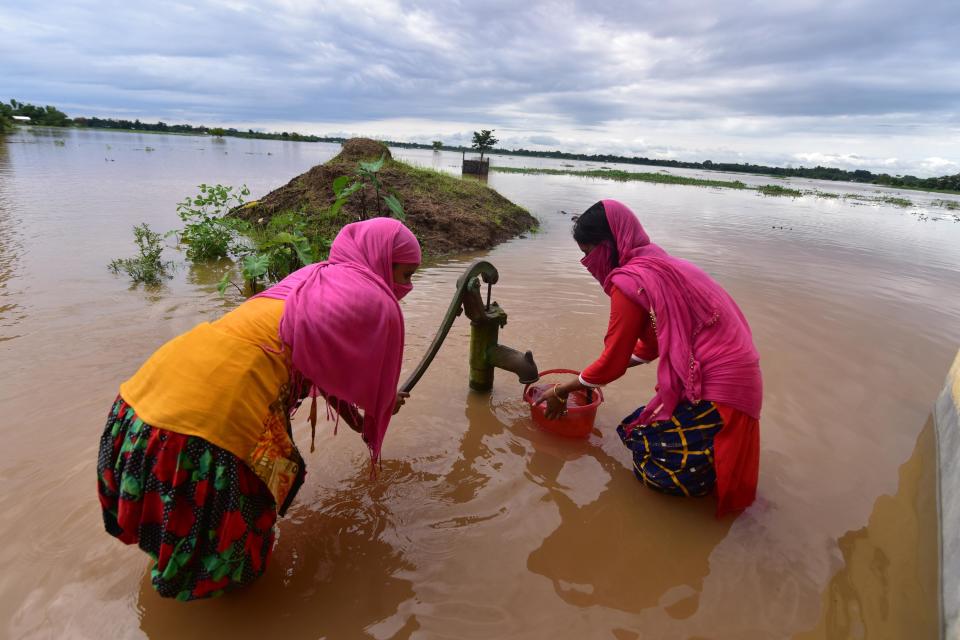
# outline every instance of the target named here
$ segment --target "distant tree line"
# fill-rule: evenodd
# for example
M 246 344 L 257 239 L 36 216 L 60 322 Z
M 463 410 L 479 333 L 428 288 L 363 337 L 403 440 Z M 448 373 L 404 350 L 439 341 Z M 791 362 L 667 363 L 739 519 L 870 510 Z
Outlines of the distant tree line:
M 960 191 L 960 174 L 928 178 L 919 178 L 911 175 L 893 176 L 885 173 L 876 174 L 866 170 L 849 171 L 837 168 L 818 166 L 811 168 L 774 167 L 745 163 L 716 163 L 709 160 L 700 162 L 654 159 L 642 157 L 626 157 L 607 154 L 579 154 L 556 151 L 535 151 L 522 149 L 508 151 L 497 149 L 493 153 L 508 153 L 512 155 L 542 157 L 605 163 L 619 163 L 706 170 L 787 177 L 796 177 L 825 180 L 866 183 L 886 186 L 937 190 Z
M 866 170 L 849 171 L 837 168 L 818 166 L 811 168 L 773 167 L 747 163 L 693 162 L 621 156 L 609 154 L 582 154 L 554 151 L 492 148 L 484 146 L 484 153 L 502 154 L 607 163 L 617 163 L 719 171 L 787 177 L 795 177 L 874 184 L 885 186 L 950 191 L 960 191 L 960 174 L 921 179 L 912 175 L 894 176 L 884 173 L 876 174 Z M 33 125 L 64 127 L 68 126 L 152 132 L 226 136 L 244 138 L 341 143 L 346 140 L 342 137 L 328 137 L 292 132 L 261 132 L 250 129 L 243 131 L 232 128 L 213 128 L 202 125 L 155 123 L 145 123 L 137 119 L 133 120 L 90 117 L 78 117 L 71 120 L 66 114 L 49 105 L 42 107 L 11 100 L 8 105 L 0 101 L 0 132 L 9 131 L 16 123 L 11 116 L 18 115 L 30 117 Z M 434 141 L 430 144 L 392 141 L 382 141 L 388 145 L 401 148 L 440 149 L 464 152 L 474 147 L 444 145 L 441 141 Z
M 6 121 L 15 123 L 13 116 L 25 116 L 30 118 L 30 123 L 45 126 L 69 126 L 71 122 L 68 116 L 54 107 L 49 105 L 42 107 L 24 103 L 11 99 L 8 105 L 0 102 L 0 112 Z
M 343 138 L 324 137 L 294 132 L 265 133 L 252 130 L 242 131 L 235 128 L 208 127 L 204 125 L 174 124 L 168 124 L 162 121 L 154 123 L 145 123 L 138 120 L 112 119 L 93 117 L 78 117 L 73 119 L 74 125 L 78 127 L 168 133 L 190 134 L 224 136 L 246 138 L 292 140 L 310 142 L 341 142 Z

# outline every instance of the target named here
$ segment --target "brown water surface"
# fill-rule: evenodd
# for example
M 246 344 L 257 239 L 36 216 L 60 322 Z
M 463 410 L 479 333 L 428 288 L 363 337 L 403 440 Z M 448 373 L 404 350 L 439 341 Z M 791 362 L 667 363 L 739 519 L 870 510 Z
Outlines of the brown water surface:
M 766 379 L 758 502 L 736 519 L 714 520 L 712 500 L 678 500 L 643 489 L 634 478 L 614 425 L 650 397 L 655 369 L 640 366 L 606 389 L 594 434 L 582 441 L 553 437 L 534 426 L 515 377 L 500 371 L 490 396 L 467 391 L 468 325 L 460 318 L 433 365 L 391 427 L 378 480 L 368 479 L 365 448 L 353 432 L 321 429 L 304 489 L 280 529 L 268 574 L 248 589 L 221 599 L 187 604 L 160 600 L 149 586 L 147 557 L 104 534 L 94 488 L 97 443 L 116 388 L 157 346 L 201 321 L 216 318 L 239 302 L 218 296 L 215 284 L 227 265 L 197 268 L 181 265 L 161 290 L 145 291 L 106 271 L 107 261 L 132 253 L 131 226 L 145 220 L 161 231 L 178 226 L 174 205 L 201 183 L 248 184 L 257 197 L 338 151 L 335 145 L 77 131 L 22 130 L 0 145 L 0 430 L 4 447 L 0 501 L 0 637 L 291 638 L 674 638 L 895 637 L 905 628 L 923 638 L 936 627 L 935 519 L 932 504 L 932 438 L 920 434 L 960 338 L 960 226 L 925 194 L 905 193 L 918 205 L 908 209 L 836 199 L 764 197 L 751 192 L 547 176 L 491 174 L 489 184 L 542 219 L 542 230 L 486 253 L 443 260 L 422 270 L 403 305 L 407 319 L 407 371 L 428 345 L 463 269 L 473 258 L 487 258 L 501 270 L 494 296 L 509 314 L 503 343 L 533 351 L 541 368 L 582 368 L 600 352 L 608 301 L 580 264 L 567 217 L 606 196 L 622 200 L 638 212 L 652 239 L 702 266 L 730 290 L 753 325 Z M 455 172 L 460 155 L 395 149 L 397 157 Z M 840 193 L 897 193 L 856 185 L 792 181 Z M 495 157 L 494 162 L 524 165 L 548 161 Z M 298 423 L 297 440 L 306 442 L 310 431 Z

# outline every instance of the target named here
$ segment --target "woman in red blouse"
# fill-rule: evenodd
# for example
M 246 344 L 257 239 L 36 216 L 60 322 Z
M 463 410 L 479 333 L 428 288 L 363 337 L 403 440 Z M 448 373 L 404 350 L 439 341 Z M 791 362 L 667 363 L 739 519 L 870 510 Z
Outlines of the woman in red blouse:
M 739 308 L 723 288 L 695 265 L 672 256 L 651 242 L 633 212 L 620 202 L 608 199 L 595 204 L 575 220 L 573 236 L 585 256 L 582 262 L 611 298 L 610 318 L 602 355 L 578 376 L 552 388 L 544 396 L 547 417 L 554 418 L 566 412 L 566 398 L 572 391 L 601 386 L 620 378 L 633 365 L 659 360 L 654 398 L 624 419 L 616 431 L 633 454 L 635 475 L 647 486 L 673 495 L 700 496 L 715 493 L 718 498 L 717 516 L 747 508 L 755 498 L 759 464 L 759 421 L 762 398 L 762 378 L 750 328 Z

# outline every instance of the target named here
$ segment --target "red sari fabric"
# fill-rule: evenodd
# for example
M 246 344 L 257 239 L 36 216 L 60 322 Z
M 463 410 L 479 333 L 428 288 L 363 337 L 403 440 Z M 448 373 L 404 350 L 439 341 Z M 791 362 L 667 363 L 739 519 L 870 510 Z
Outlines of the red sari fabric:
M 145 424 L 122 398 L 116 399 L 101 438 L 98 459 L 98 492 L 106 531 L 126 544 L 139 546 L 152 557 L 151 584 L 160 595 L 184 601 L 218 596 L 229 590 L 249 584 L 265 572 L 275 536 L 276 504 L 268 488 L 245 463 L 229 452 L 198 437 L 171 432 Z
M 722 417 L 724 425 L 714 438 L 714 447 L 716 479 L 716 490 L 718 501 L 716 513 L 717 517 L 743 510 L 753 503 L 757 491 L 759 467 L 759 420 L 743 412 L 726 405 L 714 403 Z

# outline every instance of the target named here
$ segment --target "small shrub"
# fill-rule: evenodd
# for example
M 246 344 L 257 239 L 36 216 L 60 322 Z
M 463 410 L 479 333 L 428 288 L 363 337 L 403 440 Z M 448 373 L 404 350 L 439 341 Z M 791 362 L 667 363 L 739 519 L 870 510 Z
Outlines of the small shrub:
M 248 188 L 244 185 L 235 194 L 231 186 L 201 184 L 199 194 L 192 198 L 187 198 L 176 206 L 178 215 L 185 224 L 180 236 L 180 241 L 187 245 L 186 254 L 191 261 L 210 261 L 228 256 L 231 251 L 234 234 L 238 221 L 224 218 L 231 210 L 244 204 L 244 197 L 250 193 Z
M 107 267 L 116 274 L 122 271 L 128 275 L 134 283 L 141 283 L 149 285 L 159 285 L 163 279 L 171 277 L 167 273 L 170 263 L 162 261 L 161 256 L 164 247 L 162 235 L 151 230 L 148 224 L 143 223 L 133 227 L 134 239 L 138 249 L 139 255 L 132 258 L 121 258 L 113 260 Z

